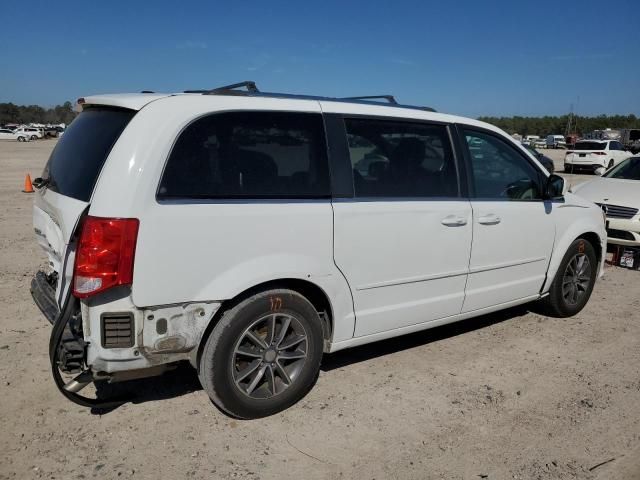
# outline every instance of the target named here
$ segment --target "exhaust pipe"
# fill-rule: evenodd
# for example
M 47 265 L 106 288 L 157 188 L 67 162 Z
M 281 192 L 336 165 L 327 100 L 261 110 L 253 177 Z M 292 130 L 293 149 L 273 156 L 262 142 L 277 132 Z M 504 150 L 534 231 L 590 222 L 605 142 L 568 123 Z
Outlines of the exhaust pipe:
M 90 370 L 85 370 L 77 376 L 72 380 L 64 385 L 64 390 L 71 393 L 76 393 L 80 391 L 84 388 L 89 384 L 93 382 L 93 376 Z

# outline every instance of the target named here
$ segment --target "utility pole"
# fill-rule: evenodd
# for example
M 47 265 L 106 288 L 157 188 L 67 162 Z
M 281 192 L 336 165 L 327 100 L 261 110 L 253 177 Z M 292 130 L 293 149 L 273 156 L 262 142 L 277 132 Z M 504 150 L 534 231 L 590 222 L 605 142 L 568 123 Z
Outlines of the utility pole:
M 571 129 L 573 113 L 573 103 L 571 103 L 570 106 L 570 112 L 568 118 L 567 125 L 565 131 L 565 137 L 568 137 L 571 133 Z

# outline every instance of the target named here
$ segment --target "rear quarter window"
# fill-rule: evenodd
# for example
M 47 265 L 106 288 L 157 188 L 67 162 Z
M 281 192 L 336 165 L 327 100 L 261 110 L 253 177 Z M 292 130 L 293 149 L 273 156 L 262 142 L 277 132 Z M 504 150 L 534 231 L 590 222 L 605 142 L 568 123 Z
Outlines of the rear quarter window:
M 136 112 L 131 110 L 111 108 L 103 108 L 89 107 L 79 114 L 69 126 L 53 151 L 46 165 L 42 177 L 48 180 L 48 188 L 63 195 L 83 201 L 89 201 L 101 170 L 113 146 L 129 122 Z
M 193 122 L 179 136 L 167 161 L 157 193 L 158 199 L 185 198 L 308 198 L 328 197 L 330 193 L 328 164 L 323 123 L 321 114 L 277 112 L 228 112 L 208 115 Z
M 606 147 L 606 142 L 597 142 L 593 141 L 595 142 L 577 142 L 574 147 L 574 150 L 604 150 Z

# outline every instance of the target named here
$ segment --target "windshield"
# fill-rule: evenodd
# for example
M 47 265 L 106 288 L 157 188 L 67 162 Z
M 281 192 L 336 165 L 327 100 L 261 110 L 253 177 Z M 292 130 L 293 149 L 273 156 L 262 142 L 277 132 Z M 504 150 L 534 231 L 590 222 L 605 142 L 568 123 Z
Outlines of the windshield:
M 636 180 L 640 180 L 640 157 L 633 157 L 624 161 L 606 173 L 605 172 L 604 177 L 610 178 L 623 179 Z
M 49 181 L 48 188 L 63 195 L 71 197 L 84 201 L 89 201 L 99 174 L 106 159 L 112 147 L 124 129 L 136 112 L 130 110 L 110 108 L 98 108 L 92 107 L 85 110 L 71 123 L 51 154 L 42 176 Z
M 574 147 L 574 150 L 604 150 L 606 146 L 606 142 L 577 142 Z

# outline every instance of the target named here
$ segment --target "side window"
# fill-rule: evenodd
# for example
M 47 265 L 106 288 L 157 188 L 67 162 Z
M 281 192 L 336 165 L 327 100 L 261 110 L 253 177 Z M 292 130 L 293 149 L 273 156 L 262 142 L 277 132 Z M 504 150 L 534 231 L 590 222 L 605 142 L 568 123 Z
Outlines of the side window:
M 318 114 L 271 112 L 230 112 L 210 115 L 197 120 L 190 125 L 180 134 L 169 157 L 158 190 L 158 198 L 311 198 L 326 197 L 330 195 L 328 164 L 322 117 Z
M 482 198 L 513 200 L 534 200 L 541 199 L 540 172 L 519 152 L 505 141 L 495 136 L 477 131 L 465 129 L 464 133 L 471 158 L 475 197 Z
M 354 177 L 354 191 L 356 197 L 458 197 L 457 172 L 446 126 L 425 124 L 363 119 L 345 119 L 350 158 Z

